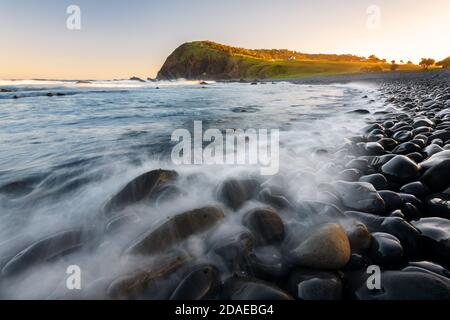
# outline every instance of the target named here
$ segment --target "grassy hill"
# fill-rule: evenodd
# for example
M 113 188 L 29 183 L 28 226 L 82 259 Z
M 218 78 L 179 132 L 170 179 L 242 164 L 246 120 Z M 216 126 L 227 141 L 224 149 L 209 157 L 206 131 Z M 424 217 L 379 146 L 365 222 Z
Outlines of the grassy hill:
M 372 72 L 390 71 L 390 64 L 382 62 L 373 62 L 364 57 L 360 57 L 353 55 L 317 54 L 306 54 L 288 50 L 262 49 L 246 49 L 228 46 L 208 41 L 197 41 L 183 44 L 174 51 L 167 59 L 158 74 L 158 79 L 175 79 L 179 78 L 192 79 L 216 80 L 225 79 L 257 79 L 280 78 L 290 78 L 319 75 L 329 75 Z M 397 70 L 419 70 L 419 66 L 411 64 L 400 64 Z

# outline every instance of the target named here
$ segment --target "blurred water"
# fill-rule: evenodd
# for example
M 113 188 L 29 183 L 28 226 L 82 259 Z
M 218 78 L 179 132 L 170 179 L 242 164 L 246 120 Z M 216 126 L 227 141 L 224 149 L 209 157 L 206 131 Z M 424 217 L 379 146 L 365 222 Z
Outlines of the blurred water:
M 328 159 L 318 159 L 315 150 L 327 149 L 331 154 L 343 144 L 345 138 L 359 131 L 368 116 L 347 113 L 360 107 L 375 110 L 382 107 L 378 102 L 368 102 L 377 95 L 374 88 L 357 84 L 345 85 L 298 85 L 282 82 L 254 86 L 237 83 L 213 83 L 201 86 L 198 82 L 174 82 L 96 81 L 86 84 L 67 81 L 0 81 L 0 89 L 13 89 L 0 95 L 0 264 L 34 241 L 68 228 L 79 227 L 90 229 L 98 223 L 98 212 L 106 200 L 137 175 L 150 170 L 161 168 L 177 170 L 181 176 L 180 185 L 186 193 L 178 199 L 161 207 L 137 206 L 132 213 L 138 213 L 141 222 L 107 237 L 96 245 L 81 250 L 63 259 L 29 268 L 18 276 L 0 280 L 0 296 L 11 298 L 56 298 L 65 296 L 66 292 L 62 285 L 67 265 L 74 264 L 82 266 L 87 283 L 104 278 L 113 277 L 125 271 L 120 256 L 124 247 L 162 218 L 197 207 L 217 203 L 214 193 L 215 185 L 231 176 L 241 177 L 253 173 L 258 169 L 227 166 L 173 166 L 169 157 L 173 144 L 170 140 L 171 132 L 178 128 L 192 129 L 194 120 L 202 120 L 204 130 L 211 128 L 226 129 L 275 128 L 280 130 L 280 175 L 292 175 L 301 170 L 316 174 L 317 182 L 329 181 L 335 172 L 324 165 Z M 303 199 L 314 196 L 314 182 L 299 179 L 284 192 L 295 198 Z M 229 228 L 239 227 L 237 220 L 230 217 L 225 225 Z M 202 178 L 193 181 L 190 177 L 196 173 L 202 173 Z

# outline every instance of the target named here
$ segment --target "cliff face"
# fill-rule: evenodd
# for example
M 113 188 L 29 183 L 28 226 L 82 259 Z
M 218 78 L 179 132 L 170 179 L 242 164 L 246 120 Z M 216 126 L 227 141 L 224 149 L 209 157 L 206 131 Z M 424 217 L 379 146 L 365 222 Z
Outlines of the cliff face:
M 184 78 L 187 79 L 226 79 L 239 78 L 240 74 L 238 65 L 236 59 L 231 55 L 224 51 L 218 50 L 212 47 L 206 42 L 193 42 L 186 43 L 177 48 L 167 59 L 156 77 L 161 80 Z

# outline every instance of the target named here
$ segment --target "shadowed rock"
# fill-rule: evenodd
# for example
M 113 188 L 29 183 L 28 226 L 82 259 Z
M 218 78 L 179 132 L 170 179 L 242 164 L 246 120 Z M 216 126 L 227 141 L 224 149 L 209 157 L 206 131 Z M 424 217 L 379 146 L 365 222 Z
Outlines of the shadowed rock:
M 160 169 L 145 173 L 134 179 L 129 183 L 118 193 L 109 200 L 104 207 L 105 214 L 113 210 L 119 210 L 128 205 L 136 203 L 145 200 L 155 200 L 158 195 L 163 191 L 165 186 L 174 181 L 175 181 L 178 175 L 175 171 L 169 171 Z
M 82 229 L 73 229 L 58 233 L 36 242 L 24 249 L 15 256 L 3 267 L 2 272 L 3 275 L 7 276 L 21 272 L 37 264 L 46 262 L 56 257 L 69 253 L 83 245 Z
M 171 300 L 202 300 L 215 298 L 219 292 L 221 282 L 220 281 L 220 275 L 218 269 L 212 265 L 202 265 L 194 268 L 180 283 L 170 297 Z
M 146 234 L 128 249 L 126 252 L 130 254 L 136 254 L 149 255 L 162 252 L 190 237 L 205 231 L 211 228 L 220 222 L 224 218 L 224 214 L 221 209 L 214 207 L 203 207 L 205 208 L 196 209 L 174 216 L 155 229 Z
M 245 214 L 243 218 L 243 225 L 250 229 L 256 237 L 258 241 L 264 244 L 270 244 L 280 242 L 284 239 L 285 233 L 284 223 L 283 222 L 277 213 L 272 210 L 263 208 L 261 209 L 256 209 Z

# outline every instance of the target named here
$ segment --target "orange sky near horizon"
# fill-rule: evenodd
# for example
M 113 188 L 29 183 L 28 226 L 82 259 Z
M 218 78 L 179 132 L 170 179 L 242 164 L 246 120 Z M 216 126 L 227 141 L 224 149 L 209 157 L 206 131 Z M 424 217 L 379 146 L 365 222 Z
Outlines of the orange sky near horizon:
M 399 0 L 370 0 L 320 1 L 282 0 L 278 1 L 258 0 L 220 2 L 201 0 L 184 1 L 178 0 L 160 2 L 149 0 L 96 2 L 81 0 L 77 1 L 81 9 L 81 30 L 71 31 L 66 28 L 67 8 L 74 1 L 58 0 L 44 0 L 32 2 L 28 0 L 2 0 L 0 7 L 0 38 L 2 42 L 0 50 L 0 79 L 28 79 L 35 78 L 58 79 L 107 79 L 128 78 L 134 75 L 141 77 L 154 77 L 166 58 L 177 46 L 186 41 L 207 40 L 248 48 L 283 48 L 308 53 L 348 53 L 364 56 L 375 54 L 382 58 L 417 62 L 423 57 L 431 57 L 439 61 L 450 55 L 450 0 L 413 1 Z M 366 11 L 373 4 L 380 9 L 379 24 L 367 24 L 372 15 Z

